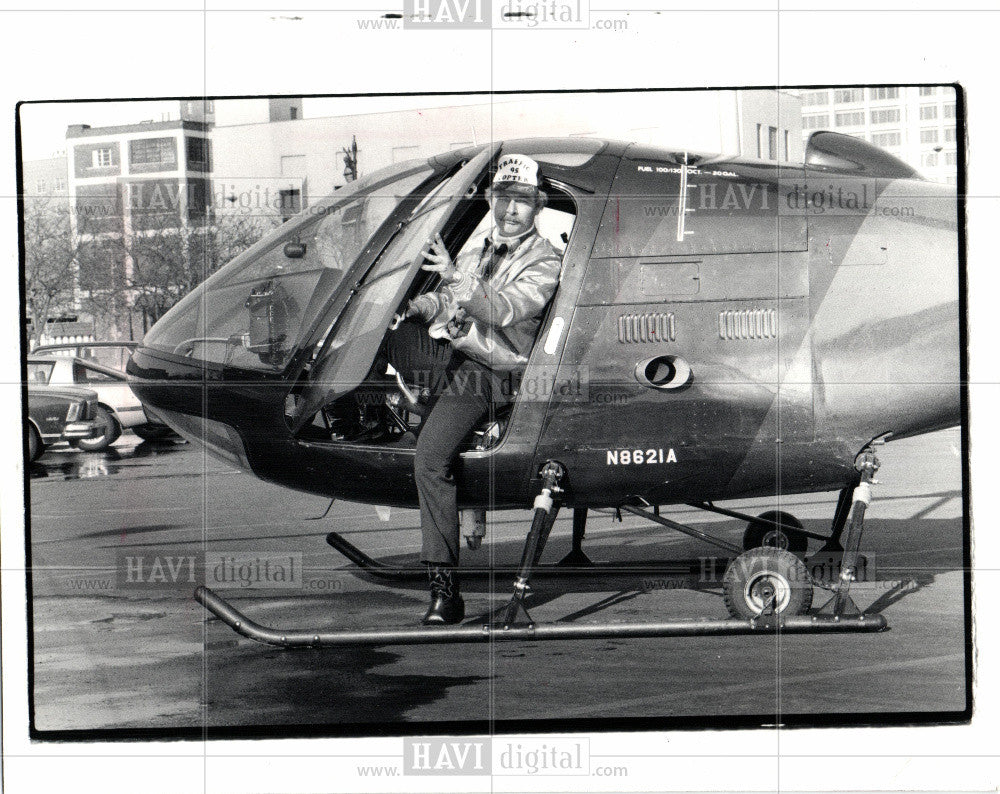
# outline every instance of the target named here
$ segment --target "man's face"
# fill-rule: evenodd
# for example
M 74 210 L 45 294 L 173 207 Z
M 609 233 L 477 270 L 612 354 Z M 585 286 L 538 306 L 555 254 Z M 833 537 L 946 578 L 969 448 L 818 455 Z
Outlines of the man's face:
M 495 225 L 499 234 L 505 237 L 513 237 L 521 235 L 531 229 L 540 208 L 537 204 L 537 192 L 529 186 L 516 185 L 492 189 L 491 204 Z

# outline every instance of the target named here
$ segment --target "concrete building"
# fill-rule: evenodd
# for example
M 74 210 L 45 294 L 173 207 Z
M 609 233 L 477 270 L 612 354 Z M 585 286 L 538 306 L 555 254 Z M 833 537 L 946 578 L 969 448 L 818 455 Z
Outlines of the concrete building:
M 211 152 L 208 123 L 182 120 L 99 128 L 92 128 L 84 124 L 71 126 L 67 131 L 67 141 L 71 149 L 68 165 L 68 186 L 74 209 L 75 230 L 78 234 L 94 236 L 109 232 L 140 231 L 161 223 L 179 227 L 188 223 L 204 224 L 210 202 Z
M 22 162 L 23 176 L 23 191 L 25 198 L 47 198 L 64 202 L 68 200 L 68 188 L 67 159 L 64 152 L 49 158 Z
M 218 211 L 271 212 L 285 217 L 346 183 L 343 150 L 357 138 L 360 176 L 391 164 L 492 140 L 539 136 L 575 136 L 612 138 L 716 154 L 801 162 L 803 157 L 799 98 L 784 91 L 683 91 L 589 94 L 562 94 L 484 97 L 479 104 L 449 105 L 447 97 L 427 97 L 426 107 L 333 117 L 273 119 L 276 100 L 243 100 L 238 109 L 226 109 L 227 101 L 216 102 L 218 124 L 212 132 L 215 155 L 215 203 Z M 225 124 L 225 118 L 257 118 L 253 123 Z M 289 109 L 296 106 L 284 97 Z
M 182 260 L 192 255 L 187 252 L 196 231 L 206 229 L 212 222 L 211 191 L 212 157 L 207 103 L 196 101 L 182 104 L 182 119 L 97 128 L 82 124 L 69 126 L 66 134 L 68 151 L 67 173 L 68 191 L 72 207 L 73 234 L 79 242 L 78 292 L 93 299 L 103 293 L 122 295 L 121 286 L 134 284 L 138 279 L 137 257 L 143 242 L 155 240 L 161 249 L 180 246 Z M 156 307 L 138 307 L 142 318 L 137 328 L 132 308 L 141 292 L 126 292 L 125 309 L 128 327 L 124 330 L 119 316 L 104 330 L 111 335 L 142 336 Z M 152 272 L 152 262 L 143 262 L 148 272 Z
M 933 180 L 956 185 L 958 160 L 957 147 L 956 91 L 950 86 L 905 86 L 899 87 L 813 89 L 798 91 L 802 104 L 802 127 L 804 137 L 819 129 L 832 130 L 862 138 L 891 152 Z

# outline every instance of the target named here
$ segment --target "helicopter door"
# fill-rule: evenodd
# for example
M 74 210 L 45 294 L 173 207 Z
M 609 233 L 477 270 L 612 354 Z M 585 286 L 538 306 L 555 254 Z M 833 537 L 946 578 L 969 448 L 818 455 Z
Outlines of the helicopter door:
M 447 239 L 452 226 L 460 220 L 462 213 L 457 211 L 463 201 L 474 194 L 499 148 L 499 143 L 475 156 L 462 169 L 429 192 L 408 217 L 400 222 L 398 230 L 357 283 L 344 309 L 332 324 L 310 370 L 306 384 L 299 395 L 291 428 L 297 432 L 325 405 L 356 389 L 368 373 L 394 313 L 405 297 L 424 262 L 420 253 L 433 234 L 440 233 Z

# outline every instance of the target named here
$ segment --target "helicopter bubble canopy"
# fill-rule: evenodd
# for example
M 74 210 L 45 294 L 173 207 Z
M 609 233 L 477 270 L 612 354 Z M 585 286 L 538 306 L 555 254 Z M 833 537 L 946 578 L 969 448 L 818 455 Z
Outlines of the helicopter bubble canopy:
M 283 371 L 323 311 L 338 292 L 349 285 L 347 275 L 378 231 L 406 205 L 410 208 L 404 217 L 419 212 L 431 192 L 441 189 L 443 174 L 435 181 L 435 171 L 427 161 L 411 161 L 380 170 L 341 189 L 323 201 L 307 209 L 245 251 L 199 286 L 168 312 L 143 339 L 144 348 L 210 364 L 275 373 Z

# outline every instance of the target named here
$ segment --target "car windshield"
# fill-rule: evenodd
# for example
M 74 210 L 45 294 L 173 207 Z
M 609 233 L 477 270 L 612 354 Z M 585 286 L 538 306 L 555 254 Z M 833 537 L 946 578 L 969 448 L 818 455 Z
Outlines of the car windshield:
M 332 296 L 362 249 L 400 203 L 432 174 L 426 163 L 410 163 L 379 171 L 311 207 L 227 265 L 179 303 L 153 327 L 142 342 L 144 346 L 197 359 L 247 369 L 278 371 L 286 364 L 303 329 L 313 318 L 315 306 L 321 306 Z
M 27 380 L 29 384 L 48 384 L 55 364 L 48 362 L 33 362 L 29 361 L 27 365 Z

